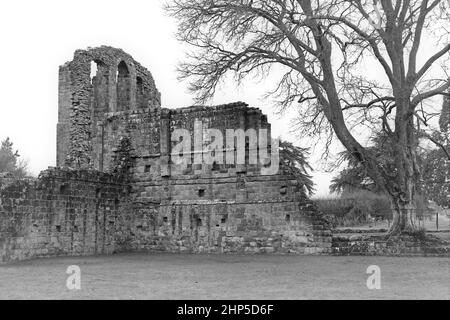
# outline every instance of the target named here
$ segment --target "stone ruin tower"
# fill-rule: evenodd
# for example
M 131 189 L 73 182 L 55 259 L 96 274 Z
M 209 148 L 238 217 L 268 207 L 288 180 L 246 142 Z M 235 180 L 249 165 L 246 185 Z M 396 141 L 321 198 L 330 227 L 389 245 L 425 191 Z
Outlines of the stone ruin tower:
M 226 129 L 256 130 L 267 129 L 270 135 L 270 125 L 262 111 L 240 102 L 216 106 L 195 106 L 175 109 L 161 108 L 161 97 L 150 72 L 121 49 L 104 46 L 75 51 L 73 60 L 62 65 L 59 70 L 59 103 L 57 133 L 57 167 L 43 171 L 38 178 L 18 181 L 0 177 L 0 215 L 9 218 L 0 220 L 0 263 L 34 257 L 69 255 L 107 254 L 126 251 L 237 253 L 283 253 L 314 254 L 331 252 L 331 230 L 296 179 L 281 169 L 274 174 L 263 174 L 260 164 L 250 163 L 231 165 L 227 162 L 210 164 L 194 162 L 182 167 L 173 165 L 174 146 L 177 142 L 173 135 L 176 129 L 182 129 L 190 134 L 200 122 L 202 129 L 213 128 L 225 134 Z M 190 154 L 191 158 L 210 152 L 205 148 L 213 141 L 204 133 L 200 153 L 192 148 Z M 244 139 L 247 161 L 251 149 Z M 224 140 L 224 148 L 231 149 Z
M 161 107 L 161 96 L 149 71 L 143 67 L 128 54 L 121 50 L 110 47 L 102 46 L 102 47 L 85 50 L 77 50 L 74 55 L 74 59 L 59 68 L 59 106 L 57 132 L 57 166 L 67 166 L 75 168 L 91 168 L 103 171 L 105 166 L 104 162 L 113 146 L 105 145 L 105 139 L 108 135 L 108 128 L 107 124 L 112 122 L 111 117 L 122 112 L 135 112 L 146 109 L 155 110 Z

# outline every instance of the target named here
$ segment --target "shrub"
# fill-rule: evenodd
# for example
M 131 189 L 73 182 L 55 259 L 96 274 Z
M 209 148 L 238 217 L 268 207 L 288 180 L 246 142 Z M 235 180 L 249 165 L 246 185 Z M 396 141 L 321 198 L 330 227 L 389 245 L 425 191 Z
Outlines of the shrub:
M 425 228 L 418 228 L 418 229 L 408 233 L 408 234 L 416 239 L 423 241 L 425 241 L 427 239 L 426 230 Z
M 386 196 L 364 191 L 359 191 L 352 193 L 345 193 L 340 198 L 320 199 L 315 200 L 318 207 L 331 221 L 333 224 L 341 226 L 352 226 L 367 223 L 372 218 L 379 220 L 392 220 L 392 214 L 390 199 Z M 418 196 L 416 201 L 417 211 L 417 217 L 422 217 L 430 213 L 429 212 L 424 197 Z
M 379 220 L 380 219 L 391 219 L 392 213 L 389 200 L 387 197 L 367 192 L 358 192 L 345 194 L 339 198 L 329 199 L 318 199 L 316 202 L 320 210 L 332 221 L 335 226 L 354 226 L 367 223 L 372 218 Z

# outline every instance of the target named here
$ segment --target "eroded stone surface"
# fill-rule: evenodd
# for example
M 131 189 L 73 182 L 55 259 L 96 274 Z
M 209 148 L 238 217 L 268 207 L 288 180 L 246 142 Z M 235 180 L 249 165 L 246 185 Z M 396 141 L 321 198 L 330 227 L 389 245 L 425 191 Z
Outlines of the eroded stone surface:
M 225 129 L 267 129 L 270 135 L 270 125 L 262 112 L 241 102 L 212 107 L 198 106 L 176 109 L 161 108 L 161 98 L 150 72 L 122 50 L 109 47 L 101 47 L 76 51 L 73 60 L 60 67 L 59 76 L 59 113 L 57 137 L 57 168 L 46 170 L 36 181 L 10 181 L 7 177 L 1 178 L 0 229 L 0 250 L 2 262 L 38 256 L 108 253 L 123 251 L 209 252 L 216 253 L 282 253 L 311 254 L 331 252 L 331 232 L 329 226 L 293 176 L 281 171 L 273 175 L 261 175 L 261 164 L 190 164 L 184 168 L 172 164 L 173 131 L 181 128 L 193 133 L 195 121 L 201 121 L 203 128 L 219 129 L 226 138 Z M 90 66 L 97 64 L 97 70 L 94 76 Z M 203 147 L 209 144 L 211 139 L 204 138 Z

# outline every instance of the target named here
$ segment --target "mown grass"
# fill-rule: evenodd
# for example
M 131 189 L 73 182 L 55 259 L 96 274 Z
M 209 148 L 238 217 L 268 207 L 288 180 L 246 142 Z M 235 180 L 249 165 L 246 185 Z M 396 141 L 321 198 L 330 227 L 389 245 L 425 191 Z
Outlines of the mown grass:
M 122 254 L 111 256 L 54 258 L 31 260 L 13 264 L 0 266 L 0 299 L 449 299 L 449 263 L 447 258 L 353 256 L 349 257 L 337 256 L 223 255 L 145 254 Z M 70 291 L 66 286 L 68 275 L 65 270 L 72 265 L 80 266 L 81 273 L 81 290 Z M 381 271 L 381 290 L 368 290 L 366 283 L 369 276 L 366 272 L 369 265 L 378 265 Z

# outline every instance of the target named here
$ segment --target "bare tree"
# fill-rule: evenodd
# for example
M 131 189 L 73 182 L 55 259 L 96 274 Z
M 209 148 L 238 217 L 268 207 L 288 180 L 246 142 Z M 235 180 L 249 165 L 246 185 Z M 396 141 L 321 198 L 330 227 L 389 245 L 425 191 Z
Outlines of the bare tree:
M 450 86 L 450 79 L 444 65 L 437 71 L 438 64 L 447 59 L 450 48 L 449 33 L 450 5 L 448 0 L 369 0 L 329 0 L 175 0 L 165 6 L 168 13 L 179 20 L 177 36 L 195 48 L 179 67 L 181 79 L 190 78 L 190 89 L 197 94 L 198 100 L 203 101 L 212 97 L 218 84 L 230 71 L 240 81 L 250 74 L 267 75 L 273 66 L 278 65 L 284 73 L 273 92 L 281 107 L 293 106 L 296 101 L 302 116 L 301 127 L 305 134 L 333 134 L 358 162 L 362 164 L 373 181 L 390 196 L 395 219 L 390 232 L 396 234 L 414 230 L 416 186 L 420 175 L 416 157 L 419 130 L 424 121 L 426 102 L 436 96 L 443 95 Z M 395 171 L 387 170 L 356 133 L 363 127 L 377 132 L 384 131 L 395 152 Z M 361 72 L 363 63 L 369 63 L 381 70 L 386 80 L 374 80 Z M 424 50 L 420 47 L 425 34 L 430 37 L 431 32 L 436 40 Z

